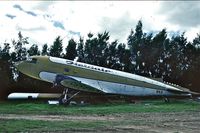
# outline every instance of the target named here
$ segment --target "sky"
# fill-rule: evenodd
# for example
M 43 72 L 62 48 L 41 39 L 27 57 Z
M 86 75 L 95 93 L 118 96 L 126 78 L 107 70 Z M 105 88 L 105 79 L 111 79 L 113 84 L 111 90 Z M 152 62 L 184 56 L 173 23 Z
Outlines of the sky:
M 16 39 L 19 31 L 21 31 L 24 37 L 29 37 L 30 45 L 34 43 L 38 44 L 40 48 L 45 43 L 52 45 L 57 36 L 61 36 L 64 45 L 67 45 L 68 40 L 72 38 L 76 40 L 80 37 L 87 38 L 87 34 L 90 32 L 95 34 L 107 31 L 110 33 L 110 41 L 117 40 L 122 43 L 126 43 L 128 35 L 129 35 L 132 28 L 134 30 L 136 25 L 139 20 L 142 20 L 143 26 L 143 31 L 148 33 L 151 32 L 155 33 L 160 31 L 165 27 L 171 36 L 177 32 L 184 32 L 189 41 L 195 38 L 200 31 L 200 1 L 127 1 L 0 1 L 0 43 L 9 42 L 13 39 Z

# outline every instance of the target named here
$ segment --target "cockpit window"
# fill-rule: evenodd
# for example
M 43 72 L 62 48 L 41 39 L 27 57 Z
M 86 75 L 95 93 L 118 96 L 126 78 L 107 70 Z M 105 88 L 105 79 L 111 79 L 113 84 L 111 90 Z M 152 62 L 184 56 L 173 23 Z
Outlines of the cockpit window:
M 33 58 L 31 62 L 32 63 L 37 63 L 37 59 L 35 58 Z
M 27 59 L 28 64 L 29 63 L 33 63 L 36 64 L 37 63 L 37 59 L 35 58 L 31 58 Z

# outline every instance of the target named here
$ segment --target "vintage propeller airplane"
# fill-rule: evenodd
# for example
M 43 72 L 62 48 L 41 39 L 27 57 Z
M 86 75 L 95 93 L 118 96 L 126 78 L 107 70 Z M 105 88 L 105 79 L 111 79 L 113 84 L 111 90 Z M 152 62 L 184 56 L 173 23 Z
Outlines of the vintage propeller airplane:
M 69 103 L 69 102 L 73 96 L 77 95 L 80 91 L 84 91 L 96 93 L 113 94 L 119 95 L 138 96 L 162 96 L 167 98 L 169 96 L 191 96 L 193 92 L 187 89 L 177 85 L 170 84 L 141 76 L 134 74 L 106 68 L 88 64 L 60 58 L 48 56 L 33 56 L 25 61 L 18 62 L 16 65 L 17 69 L 24 74 L 36 79 L 41 80 L 48 82 L 53 83 L 53 86 L 60 85 L 66 88 L 63 90 L 63 94 L 61 97 L 60 103 Z M 78 91 L 70 97 L 69 97 L 68 93 L 68 89 L 73 89 Z

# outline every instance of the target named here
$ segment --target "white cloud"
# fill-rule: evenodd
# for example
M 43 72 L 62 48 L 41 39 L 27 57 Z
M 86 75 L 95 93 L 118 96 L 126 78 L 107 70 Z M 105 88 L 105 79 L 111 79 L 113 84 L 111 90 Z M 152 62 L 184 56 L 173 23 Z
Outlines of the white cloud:
M 187 20 L 187 24 L 180 21 L 178 21 L 182 19 L 175 18 L 176 14 L 185 14 L 181 12 L 181 7 L 188 7 L 182 3 L 180 8 L 177 3 L 177 8 L 173 10 L 170 6 L 163 8 L 163 2 L 153 1 L 53 1 L 55 2 L 47 1 L 2 1 L 0 5 L 0 28 L 1 26 L 0 35 L 1 35 L 0 42 L 8 41 L 13 38 L 17 38 L 17 34 L 20 30 L 24 36 L 31 37 L 32 42 L 38 42 L 41 44 L 47 43 L 52 44 L 55 38 L 60 35 L 62 39 L 65 37 L 63 41 L 66 46 L 67 42 L 71 37 L 78 38 L 78 34 L 71 34 L 74 33 L 78 33 L 85 38 L 89 32 L 95 33 L 102 32 L 106 30 L 110 32 L 111 40 L 119 39 L 120 42 L 126 42 L 127 37 L 130 32 L 131 28 L 135 30 L 135 26 L 138 20 L 142 19 L 144 30 L 145 32 L 162 30 L 163 28 L 167 28 L 167 31 L 187 31 L 185 35 L 187 36 L 189 40 L 193 39 L 199 31 L 198 28 L 200 27 L 197 22 L 198 18 L 193 17 L 193 20 Z M 54 22 L 59 22 L 65 28 L 55 27 Z M 194 10 L 191 9 L 189 13 L 196 11 L 199 4 L 199 2 L 196 2 L 197 6 L 194 7 Z M 14 5 L 19 5 L 24 11 L 20 11 L 19 9 L 13 8 Z M 10 14 L 16 16 L 15 18 L 11 19 L 5 15 Z M 28 11 L 37 14 L 37 16 L 32 15 L 27 13 Z M 172 16 L 176 19 L 178 20 L 173 20 Z M 171 13 L 167 13 L 170 9 Z

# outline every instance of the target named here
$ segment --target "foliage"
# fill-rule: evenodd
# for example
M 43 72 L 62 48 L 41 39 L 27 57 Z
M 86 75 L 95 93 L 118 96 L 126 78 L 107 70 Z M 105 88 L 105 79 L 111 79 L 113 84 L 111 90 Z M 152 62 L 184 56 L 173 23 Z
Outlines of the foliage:
M 28 51 L 29 56 L 38 55 L 40 55 L 40 52 L 37 45 L 35 44 L 33 44 Z
M 76 47 L 77 44 L 74 39 L 70 39 L 68 43 L 68 45 L 66 49 L 66 57 L 65 58 L 67 59 L 74 60 L 77 54 Z
M 49 55 L 52 56 L 57 57 L 61 57 L 61 54 L 63 50 L 62 42 L 62 38 L 61 40 L 59 35 L 55 40 L 52 46 L 51 46 Z
M 105 61 L 107 57 L 106 56 L 107 52 L 106 54 L 107 47 L 109 43 L 108 44 L 109 37 L 110 37 L 108 32 L 105 31 L 104 33 L 99 33 L 98 32 L 97 37 L 93 37 L 95 36 L 91 33 L 88 34 L 88 38 L 85 43 L 84 54 L 85 59 L 84 59 L 86 63 L 92 64 L 100 66 L 105 66 L 107 65 L 106 61 Z
M 84 42 L 83 38 L 80 37 L 79 40 L 78 46 L 76 50 L 77 51 L 78 61 L 82 62 L 86 62 L 84 60 L 84 48 L 83 50 L 84 46 Z
M 49 55 L 48 50 L 48 45 L 46 44 L 44 44 L 42 48 L 42 53 L 40 54 L 44 56 L 45 55 Z
M 12 58 L 13 56 L 12 60 L 17 61 L 25 60 L 27 55 L 27 51 L 25 47 L 26 44 L 29 44 L 28 39 L 28 37 L 23 37 L 20 31 L 18 34 L 18 39 L 17 41 L 13 40 L 12 43 L 13 47 L 14 45 L 15 50 L 12 54 Z

